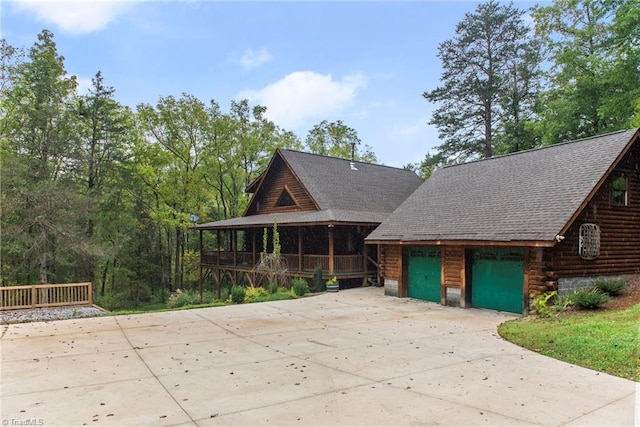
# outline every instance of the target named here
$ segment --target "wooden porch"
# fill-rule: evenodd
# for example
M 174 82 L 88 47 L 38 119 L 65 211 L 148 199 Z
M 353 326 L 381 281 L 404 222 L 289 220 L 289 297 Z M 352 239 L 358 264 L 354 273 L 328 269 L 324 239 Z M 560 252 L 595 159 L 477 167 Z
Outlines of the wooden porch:
M 280 239 L 282 246 L 281 257 L 285 271 L 283 274 L 288 277 L 312 278 L 316 269 L 320 267 L 324 281 L 335 276 L 339 279 L 350 279 L 354 284 L 359 279 L 361 284 L 377 279 L 377 251 L 364 245 L 364 231 L 370 231 L 359 227 L 347 226 L 325 226 L 306 227 L 279 227 Z M 271 253 L 272 247 L 262 248 L 262 228 L 248 229 L 215 230 L 215 249 L 205 248 L 201 231 L 200 267 L 201 271 L 201 281 L 211 278 L 219 286 L 224 281 L 233 284 L 243 283 L 257 286 L 260 281 L 259 274 L 256 268 L 260 261 L 261 252 Z
M 361 255 L 334 255 L 332 258 L 328 255 L 316 255 L 280 254 L 285 261 L 289 274 L 296 275 L 311 273 L 319 266 L 327 275 L 339 275 L 359 273 L 363 273 L 367 271 L 366 259 Z M 252 252 L 243 252 L 222 251 L 218 252 L 203 252 L 201 258 L 201 265 L 204 267 L 222 267 L 226 268 L 233 267 L 243 270 L 251 269 L 257 264 L 259 256 Z

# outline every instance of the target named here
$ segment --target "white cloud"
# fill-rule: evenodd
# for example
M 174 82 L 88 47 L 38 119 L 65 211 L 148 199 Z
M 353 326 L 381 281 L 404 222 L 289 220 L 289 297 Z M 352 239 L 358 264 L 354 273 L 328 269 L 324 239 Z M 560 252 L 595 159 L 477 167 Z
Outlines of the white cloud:
M 79 95 L 87 95 L 92 87 L 93 83 L 92 82 L 92 78 L 88 77 L 82 77 L 76 76 L 76 80 L 78 85 L 77 87 L 77 91 Z
M 256 51 L 249 49 L 246 50 L 240 59 L 242 66 L 246 69 L 251 69 L 256 68 L 272 60 L 273 56 L 269 53 L 267 49 L 263 48 L 262 50 Z
M 287 75 L 282 79 L 259 90 L 248 90 L 238 93 L 238 99 L 249 99 L 252 103 L 256 103 L 267 107 L 266 117 L 276 124 L 288 130 L 297 130 L 310 120 L 322 120 L 341 112 L 354 102 L 358 90 L 366 85 L 366 78 L 360 74 L 344 76 L 341 80 L 334 80 L 331 75 L 325 75 L 309 71 L 298 71 Z
M 83 34 L 101 30 L 107 27 L 114 19 L 128 11 L 132 7 L 133 1 L 111 0 L 68 0 L 64 1 L 52 0 L 22 0 L 12 3 L 14 8 L 19 12 L 34 14 L 37 20 L 46 24 L 54 25 L 64 32 L 74 34 Z

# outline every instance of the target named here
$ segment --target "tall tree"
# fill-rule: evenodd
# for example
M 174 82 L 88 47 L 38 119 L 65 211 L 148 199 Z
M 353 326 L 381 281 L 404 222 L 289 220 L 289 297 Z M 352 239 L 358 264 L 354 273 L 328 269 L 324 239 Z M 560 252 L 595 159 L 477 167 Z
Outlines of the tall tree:
M 640 2 L 636 0 L 555 0 L 551 6 L 539 7 L 534 10 L 536 30 L 542 39 L 552 65 L 549 74 L 549 91 L 544 95 L 541 127 L 544 143 L 552 143 L 594 135 L 622 129 L 631 125 L 636 104 L 640 97 L 640 48 L 638 44 L 640 21 Z
M 13 67 L 9 77 L 10 82 L 2 98 L 3 105 L 0 129 L 2 129 L 3 149 L 2 164 L 3 206 L 11 208 L 3 213 L 3 256 L 3 268 L 23 265 L 19 269 L 25 274 L 19 279 L 31 282 L 37 277 L 39 282 L 90 279 L 90 277 L 80 277 L 76 256 L 86 241 L 79 225 L 86 214 L 88 201 L 77 188 L 76 181 L 81 164 L 80 145 L 73 131 L 76 116 L 70 104 L 76 89 L 75 76 L 68 76 L 64 67 L 64 58 L 59 54 L 51 32 L 43 30 L 29 51 L 26 60 Z
M 91 241 L 92 245 L 84 264 L 88 274 L 95 271 L 100 263 L 100 291 L 104 294 L 107 281 L 110 269 L 117 265 L 116 258 L 124 246 L 131 238 L 131 228 L 124 225 L 131 219 L 129 214 L 130 202 L 125 192 L 130 186 L 123 177 L 122 172 L 126 162 L 126 151 L 135 130 L 133 114 L 130 109 L 122 106 L 114 99 L 115 88 L 105 85 L 102 73 L 98 72 L 92 79 L 92 85 L 87 94 L 78 98 L 76 106 L 77 113 L 80 118 L 76 133 L 81 138 L 83 167 L 81 181 L 85 193 L 92 201 L 86 226 L 86 235 Z M 123 218 L 129 219 L 123 222 Z
M 377 158 L 371 147 L 368 144 L 361 148 L 361 141 L 354 129 L 346 125 L 340 120 L 336 122 L 330 122 L 325 120 L 314 126 L 308 133 L 305 142 L 307 147 L 310 152 L 318 154 L 349 159 L 353 156 L 355 160 L 373 163 L 377 163 Z
M 456 27 L 455 37 L 440 44 L 438 56 L 442 62 L 441 86 L 422 95 L 426 100 L 439 104 L 429 123 L 435 125 L 443 142 L 437 149 L 444 155 L 462 161 L 471 158 L 491 157 L 495 153 L 498 143 L 505 144 L 522 131 L 525 122 L 530 118 L 538 86 L 540 56 L 537 44 L 530 39 L 530 31 L 523 19 L 524 11 L 516 8 L 512 4 L 504 5 L 494 0 L 478 5 L 475 12 L 466 14 L 464 18 Z M 500 151 L 514 151 L 516 147 L 502 147 Z M 498 132 L 502 136 L 496 141 Z
M 156 144 L 160 150 L 158 159 L 160 167 L 153 170 L 147 169 L 146 172 L 154 175 L 151 182 L 159 203 L 153 214 L 155 218 L 166 229 L 167 247 L 167 258 L 173 261 L 168 264 L 173 274 L 173 288 L 182 288 L 183 262 L 190 214 L 200 212 L 204 194 L 203 183 L 199 173 L 205 142 L 208 117 L 204 103 L 191 95 L 183 94 L 181 98 L 169 97 L 161 97 L 155 108 L 145 104 L 138 106 L 138 115 L 145 137 L 149 144 Z

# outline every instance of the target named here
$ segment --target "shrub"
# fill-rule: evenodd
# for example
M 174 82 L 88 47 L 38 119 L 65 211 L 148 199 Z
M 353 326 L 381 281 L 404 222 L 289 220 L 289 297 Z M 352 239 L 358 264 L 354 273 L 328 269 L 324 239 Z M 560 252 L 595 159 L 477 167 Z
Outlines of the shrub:
M 96 304 L 101 307 L 109 311 L 112 311 L 132 307 L 130 306 L 136 305 L 130 302 L 129 297 L 127 292 L 120 292 L 115 294 L 109 293 L 102 295 L 97 296 L 96 300 Z
M 558 312 L 562 312 L 565 311 L 574 305 L 574 296 L 571 294 L 561 295 L 557 294 L 553 300 L 553 309 Z
M 595 309 L 600 307 L 605 304 L 609 300 L 609 296 L 601 291 L 597 288 L 590 289 L 583 289 L 576 291 L 573 297 L 574 302 L 577 307 L 581 309 Z
M 308 284 L 306 280 L 302 278 L 294 278 L 291 282 L 291 287 L 293 292 L 298 296 L 302 296 L 306 295 L 309 291 L 309 289 Z
M 248 287 L 245 292 L 244 301 L 249 302 L 256 302 L 262 300 L 266 297 L 268 297 L 270 293 L 262 287 Z
M 178 289 L 178 290 L 170 295 L 167 301 L 167 307 L 172 308 L 176 308 L 200 303 L 200 299 L 199 295 L 196 291 L 190 290 L 183 290 Z
M 325 284 L 322 277 L 323 275 L 322 267 L 321 266 L 317 266 L 314 270 L 313 277 L 313 291 L 316 292 L 321 292 L 325 290 Z
M 231 289 L 231 301 L 236 304 L 241 304 L 239 303 L 245 302 L 244 301 L 246 294 L 246 289 L 242 286 L 234 285 Z
M 609 295 L 613 296 L 618 295 L 626 288 L 627 284 L 625 280 L 620 278 L 615 279 L 599 279 L 595 281 L 594 286 L 603 292 Z
M 531 307 L 534 313 L 541 317 L 550 317 L 553 315 L 553 311 L 551 307 L 549 307 L 549 301 L 557 295 L 556 291 L 548 292 L 533 296 L 532 294 L 533 299 L 531 305 Z
M 279 285 L 275 282 L 268 282 L 267 285 L 267 290 L 269 294 L 273 294 L 277 292 L 278 286 Z

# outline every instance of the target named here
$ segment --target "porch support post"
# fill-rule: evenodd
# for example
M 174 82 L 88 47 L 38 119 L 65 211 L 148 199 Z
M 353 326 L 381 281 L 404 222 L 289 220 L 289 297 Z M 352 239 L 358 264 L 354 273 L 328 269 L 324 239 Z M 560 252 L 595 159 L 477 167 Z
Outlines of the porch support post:
M 221 234 L 220 230 L 216 230 L 217 242 L 217 256 L 216 265 L 220 266 L 220 261 L 221 241 Z
M 203 247 L 203 230 L 199 230 L 199 239 L 200 261 L 200 270 L 199 283 L 200 303 L 204 302 L 203 301 Z
M 382 257 L 382 245 L 378 244 L 376 244 L 377 250 L 377 258 L 376 260 L 378 264 L 377 263 L 376 276 L 376 282 L 378 286 L 380 286 L 382 282 L 382 263 L 383 258 Z
M 333 277 L 334 271 L 334 225 L 329 223 L 328 228 L 329 251 L 328 257 L 329 267 L 329 275 Z
M 303 254 L 302 233 L 302 227 L 298 225 L 297 229 L 298 233 L 298 272 L 302 273 L 303 269 Z
M 237 266 L 237 233 L 238 235 L 237 229 L 234 229 L 230 232 L 232 233 L 231 240 L 233 255 L 233 263 L 234 267 Z
M 255 267 L 257 263 L 256 254 L 256 247 L 257 243 L 256 238 L 256 230 L 254 229 L 252 229 L 252 266 Z
M 363 285 L 366 285 L 367 281 L 367 273 L 368 259 L 367 261 L 368 255 L 368 247 L 363 241 Z

